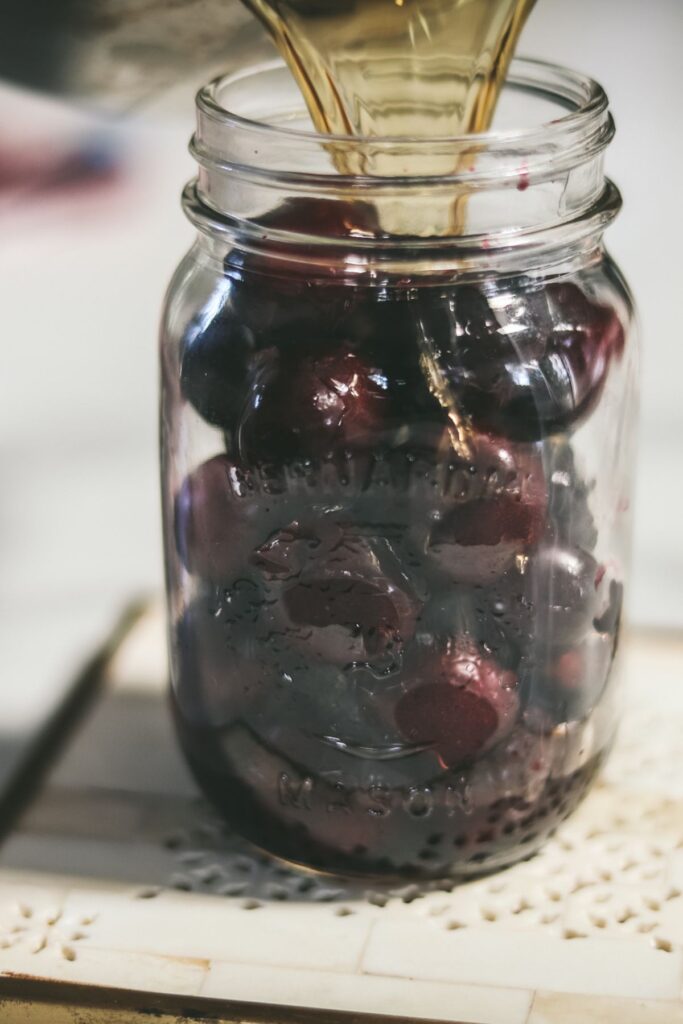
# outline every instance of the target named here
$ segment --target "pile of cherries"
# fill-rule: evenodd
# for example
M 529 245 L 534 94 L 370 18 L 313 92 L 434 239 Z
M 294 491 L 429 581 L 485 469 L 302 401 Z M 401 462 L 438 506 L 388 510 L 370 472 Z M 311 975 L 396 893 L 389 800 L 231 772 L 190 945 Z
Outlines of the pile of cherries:
M 577 802 L 595 767 L 580 768 L 571 740 L 584 744 L 586 722 L 606 687 L 619 629 L 622 585 L 594 557 L 597 535 L 589 506 L 589 488 L 578 474 L 568 436 L 596 407 L 613 363 L 622 357 L 625 333 L 616 314 L 572 282 L 521 279 L 476 284 L 354 284 L 318 272 L 312 281 L 299 260 L 232 253 L 209 306 L 189 324 L 179 353 L 182 394 L 205 422 L 222 432 L 224 450 L 190 472 L 175 499 L 177 554 L 194 581 L 193 599 L 176 629 L 176 710 L 183 742 L 203 783 L 245 833 L 273 851 L 324 868 L 426 874 L 466 862 L 480 865 L 546 833 Z M 329 236 L 354 234 L 346 206 L 290 204 L 271 215 L 279 230 L 310 222 Z

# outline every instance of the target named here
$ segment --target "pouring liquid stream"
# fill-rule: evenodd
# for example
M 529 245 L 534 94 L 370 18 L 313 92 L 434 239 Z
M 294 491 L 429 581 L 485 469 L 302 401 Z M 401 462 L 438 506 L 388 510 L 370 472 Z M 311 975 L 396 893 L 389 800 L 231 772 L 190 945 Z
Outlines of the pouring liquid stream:
M 396 137 L 423 141 L 412 149 L 389 152 L 381 147 L 330 145 L 330 154 L 340 174 L 451 176 L 476 156 L 476 146 L 466 153 L 424 145 L 424 140 L 483 132 L 489 128 L 517 41 L 535 0 L 243 0 L 268 29 L 295 78 L 317 131 L 322 134 L 370 137 Z M 429 235 L 463 231 L 466 214 L 466 197 L 451 190 L 450 195 L 405 211 L 400 200 L 386 200 L 378 212 L 384 229 L 397 234 Z

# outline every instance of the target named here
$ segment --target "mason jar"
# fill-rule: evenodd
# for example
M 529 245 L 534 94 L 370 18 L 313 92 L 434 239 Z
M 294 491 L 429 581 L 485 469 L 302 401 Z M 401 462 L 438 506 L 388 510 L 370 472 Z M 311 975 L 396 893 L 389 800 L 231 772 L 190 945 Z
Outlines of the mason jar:
M 633 300 L 602 239 L 622 203 L 602 164 L 614 130 L 605 94 L 596 83 L 568 69 L 516 59 L 504 90 L 495 133 L 457 138 L 369 138 L 321 136 L 311 131 L 296 87 L 280 61 L 249 68 L 201 89 L 192 151 L 200 170 L 182 200 L 198 236 L 169 285 L 161 334 L 161 448 L 172 707 L 182 747 L 199 784 L 237 832 L 273 855 L 323 871 L 392 877 L 461 876 L 505 866 L 537 849 L 584 797 L 610 749 L 618 719 L 618 654 L 628 557 L 636 363 Z

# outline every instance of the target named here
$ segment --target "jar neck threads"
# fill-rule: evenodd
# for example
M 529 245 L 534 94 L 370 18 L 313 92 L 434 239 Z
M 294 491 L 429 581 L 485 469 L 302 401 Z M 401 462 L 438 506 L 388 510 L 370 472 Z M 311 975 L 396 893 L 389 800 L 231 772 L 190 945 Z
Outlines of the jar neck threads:
M 597 249 L 604 231 L 620 210 L 621 196 L 604 174 L 604 155 L 615 131 L 606 96 L 599 84 L 572 71 L 541 62 L 515 59 L 503 95 L 501 119 L 513 124 L 531 123 L 531 127 L 444 139 L 368 138 L 318 135 L 299 126 L 305 121 L 300 98 L 283 62 L 275 61 L 216 80 L 199 92 L 197 99 L 197 128 L 190 147 L 200 171 L 184 193 L 185 211 L 201 232 L 227 244 L 307 267 L 310 273 L 356 276 L 372 273 L 427 275 L 443 270 L 504 272 L 562 260 Z M 288 206 L 308 214 L 274 219 L 272 211 Z

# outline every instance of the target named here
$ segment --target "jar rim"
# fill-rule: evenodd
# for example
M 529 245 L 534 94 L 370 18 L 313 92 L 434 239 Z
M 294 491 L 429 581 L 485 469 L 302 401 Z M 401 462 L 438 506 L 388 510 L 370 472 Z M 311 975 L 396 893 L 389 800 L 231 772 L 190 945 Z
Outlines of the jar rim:
M 197 127 L 189 146 L 199 172 L 183 196 L 187 216 L 207 236 L 238 239 L 240 247 L 267 252 L 274 260 L 299 258 L 295 251 L 303 246 L 302 263 L 309 267 L 338 258 L 341 272 L 349 274 L 352 263 L 359 273 L 379 264 L 413 272 L 419 257 L 431 273 L 437 250 L 442 264 L 504 266 L 546 257 L 550 250 L 594 249 L 622 204 L 618 191 L 604 175 L 604 153 L 616 130 L 604 89 L 589 76 L 541 60 L 516 58 L 504 85 L 513 96 L 541 100 L 555 108 L 555 118 L 542 114 L 531 127 L 448 137 L 362 137 L 324 134 L 292 126 L 304 105 L 283 60 L 264 62 L 215 79 L 197 93 Z M 381 230 L 328 232 L 305 217 L 296 226 L 271 223 L 269 211 L 286 202 L 352 202 L 378 211 Z M 232 95 L 232 107 L 244 104 L 244 114 L 226 108 Z M 466 221 L 456 220 L 466 209 Z
M 351 148 L 376 147 L 446 147 L 471 149 L 481 144 L 490 153 L 502 150 L 531 150 L 540 145 L 557 147 L 563 136 L 584 138 L 591 128 L 603 122 L 609 106 L 608 96 L 602 86 L 592 77 L 565 66 L 534 58 L 516 57 L 511 61 L 506 85 L 545 94 L 547 98 L 569 108 L 566 114 L 527 128 L 501 130 L 441 136 L 354 135 L 326 133 L 274 124 L 241 115 L 222 105 L 218 97 L 221 89 L 262 73 L 286 68 L 285 61 L 280 58 L 248 66 L 230 74 L 217 76 L 196 93 L 196 106 L 201 114 L 221 123 L 223 128 L 262 134 L 265 138 L 321 145 L 335 143 Z

